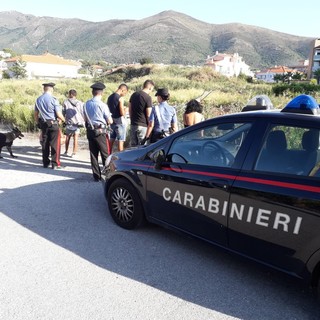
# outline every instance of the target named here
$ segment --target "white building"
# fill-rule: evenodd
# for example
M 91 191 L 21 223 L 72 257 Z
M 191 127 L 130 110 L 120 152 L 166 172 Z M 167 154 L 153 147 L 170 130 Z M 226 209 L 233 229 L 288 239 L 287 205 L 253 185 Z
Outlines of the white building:
M 312 41 L 311 48 L 309 56 L 309 62 L 308 75 L 307 73 L 308 79 L 312 79 L 313 77 L 313 72 L 314 72 L 319 69 L 320 69 L 320 39 L 314 39 L 316 40 Z
M 46 78 L 44 79 L 73 78 L 78 78 L 78 71 L 81 67 L 81 63 L 77 61 L 67 60 L 59 56 L 53 55 L 49 53 L 46 53 L 42 55 L 23 55 L 6 60 L 7 66 L 9 69 L 16 62 L 20 60 L 26 63 L 27 78 L 29 79 Z
M 207 57 L 205 64 L 206 65 L 211 67 L 217 72 L 228 77 L 238 76 L 242 74 L 249 76 L 253 76 L 253 72 L 251 71 L 249 66 L 244 62 L 242 58 L 238 53 L 230 54 L 222 54 L 216 51 L 215 55 Z
M 295 73 L 298 71 L 297 70 L 289 68 L 285 66 L 276 66 L 257 72 L 255 75 L 256 79 L 259 80 L 269 83 L 273 83 L 275 82 L 274 77 L 276 75 L 284 75 L 287 73 Z
M 1 60 L 0 61 L 0 70 L 1 72 L 7 70 L 7 63 L 5 61 Z
M 9 53 L 7 53 L 1 50 L 0 53 L 0 57 L 6 59 L 11 57 L 11 54 Z

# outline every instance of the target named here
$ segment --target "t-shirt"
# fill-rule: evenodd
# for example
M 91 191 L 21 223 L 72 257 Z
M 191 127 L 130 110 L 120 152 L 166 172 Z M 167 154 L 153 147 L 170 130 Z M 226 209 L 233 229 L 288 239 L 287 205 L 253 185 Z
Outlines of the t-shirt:
M 131 125 L 134 125 L 146 127 L 148 126 L 148 121 L 146 115 L 146 109 L 148 108 L 152 108 L 152 100 L 149 94 L 148 94 L 142 90 L 141 91 L 133 93 L 130 98 L 129 100 L 131 104 Z
M 75 98 L 71 98 L 66 100 L 63 102 L 63 113 L 65 117 L 67 125 L 84 125 L 84 120 L 83 103 Z
M 115 92 L 108 97 L 107 104 L 112 115 L 112 119 L 121 117 L 120 111 L 119 108 L 119 102 L 120 96 L 119 94 Z

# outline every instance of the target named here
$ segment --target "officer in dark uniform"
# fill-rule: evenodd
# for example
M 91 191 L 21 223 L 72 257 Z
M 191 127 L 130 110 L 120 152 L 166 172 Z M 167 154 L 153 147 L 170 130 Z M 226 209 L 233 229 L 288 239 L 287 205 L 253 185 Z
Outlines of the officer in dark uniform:
M 89 145 L 91 164 L 93 175 L 94 181 L 99 181 L 101 178 L 101 173 L 99 163 L 98 161 L 99 151 L 101 156 L 103 165 L 105 165 L 106 158 L 110 152 L 108 139 L 107 128 L 108 125 L 113 123 L 112 116 L 107 105 L 102 102 L 102 96 L 105 86 L 102 82 L 98 82 L 91 85 L 93 98 L 87 101 L 84 107 L 84 113 L 86 122 L 87 134 Z
M 35 105 L 35 113 L 34 111 L 35 120 L 42 132 L 42 137 L 43 141 L 42 146 L 42 157 L 43 165 L 46 169 L 49 166 L 50 162 L 49 156 L 51 151 L 51 161 L 52 169 L 61 169 L 62 167 L 60 161 L 61 137 L 61 131 L 59 125 L 61 121 L 66 121 L 62 113 L 62 109 L 57 99 L 52 96 L 55 84 L 51 82 L 49 83 L 43 83 L 43 89 L 44 93 L 39 97 L 37 99 Z

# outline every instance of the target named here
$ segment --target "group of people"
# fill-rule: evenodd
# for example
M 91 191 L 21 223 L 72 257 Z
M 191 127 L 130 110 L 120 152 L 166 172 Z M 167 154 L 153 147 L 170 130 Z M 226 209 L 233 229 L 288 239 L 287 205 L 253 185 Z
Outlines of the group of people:
M 130 146 L 136 146 L 147 143 L 153 143 L 178 130 L 176 109 L 168 103 L 171 96 L 167 88 L 159 88 L 155 94 L 158 103 L 153 107 L 151 94 L 155 86 L 153 80 L 145 80 L 142 89 L 133 93 L 129 99 L 128 108 L 125 108 L 124 97 L 128 92 L 128 85 L 120 84 L 116 91 L 107 98 L 105 103 L 102 98 L 106 86 L 101 82 L 97 82 L 91 85 L 92 93 L 92 99 L 88 100 L 85 104 L 77 99 L 77 92 L 73 89 L 69 90 L 67 98 L 61 106 L 53 94 L 55 84 L 51 82 L 43 84 L 43 94 L 37 98 L 35 105 L 35 120 L 41 130 L 42 144 L 42 161 L 45 168 L 51 164 L 52 169 L 63 169 L 60 162 L 61 136 L 60 124 L 64 123 L 66 136 L 64 155 L 68 155 L 70 140 L 73 136 L 73 150 L 71 157 L 75 156 L 77 151 L 80 128 L 85 126 L 88 140 L 93 177 L 94 181 L 98 181 L 102 178 L 98 158 L 100 154 L 104 166 L 107 157 L 112 151 L 115 141 L 117 141 L 117 147 L 119 151 L 123 150 L 126 139 L 127 127 L 126 114 L 129 113 L 130 121 Z M 200 102 L 194 99 L 187 103 L 183 118 L 185 128 L 203 120 L 202 109 Z M 111 128 L 110 135 L 107 129 Z

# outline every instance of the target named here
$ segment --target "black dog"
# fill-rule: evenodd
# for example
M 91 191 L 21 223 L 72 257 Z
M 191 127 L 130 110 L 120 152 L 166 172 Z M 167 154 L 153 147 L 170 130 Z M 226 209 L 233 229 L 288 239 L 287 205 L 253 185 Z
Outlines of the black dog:
M 1 153 L 2 149 L 5 145 L 11 157 L 16 158 L 18 157 L 14 155 L 13 155 L 11 147 L 13 143 L 13 141 L 17 138 L 21 139 L 24 136 L 20 130 L 16 127 L 12 129 L 12 131 L 5 133 L 0 133 L 0 158 L 4 158 L 1 155 Z

